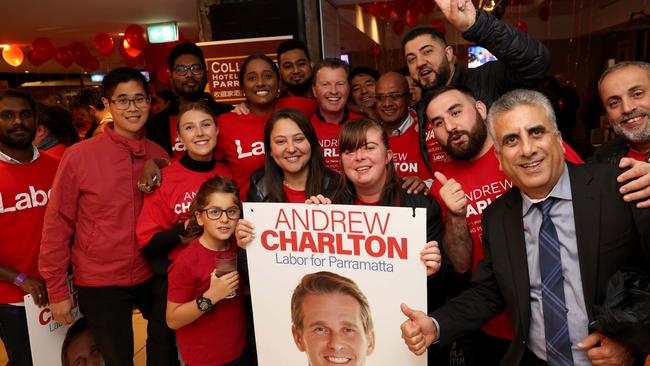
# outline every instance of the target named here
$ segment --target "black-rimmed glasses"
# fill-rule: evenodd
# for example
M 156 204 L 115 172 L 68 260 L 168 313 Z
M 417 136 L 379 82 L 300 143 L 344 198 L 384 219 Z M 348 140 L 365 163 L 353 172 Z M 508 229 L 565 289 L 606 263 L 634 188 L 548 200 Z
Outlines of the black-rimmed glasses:
M 225 211 L 227 218 L 232 220 L 236 220 L 240 218 L 241 210 L 237 207 L 232 207 L 225 210 L 217 207 L 210 207 L 201 211 L 206 213 L 207 217 L 212 220 L 219 220 Z
M 190 72 L 195 75 L 200 74 L 205 71 L 205 69 L 203 65 L 199 64 L 193 64 L 189 66 L 185 65 L 178 65 L 174 66 L 173 71 L 177 74 L 181 76 L 182 76 L 186 75 L 188 71 L 192 71 Z
M 121 97 L 115 100 L 111 99 L 110 102 L 114 104 L 118 110 L 125 110 L 129 108 L 132 101 L 137 108 L 146 108 L 149 106 L 150 98 L 147 96 L 138 96 L 132 99 L 130 99 L 125 97 Z

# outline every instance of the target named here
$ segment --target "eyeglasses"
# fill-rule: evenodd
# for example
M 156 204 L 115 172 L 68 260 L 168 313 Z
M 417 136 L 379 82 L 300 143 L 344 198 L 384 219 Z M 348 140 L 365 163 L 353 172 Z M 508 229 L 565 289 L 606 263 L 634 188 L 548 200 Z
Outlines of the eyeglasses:
M 225 210 L 215 207 L 211 207 L 200 211 L 206 212 L 207 217 L 212 220 L 219 220 L 224 212 L 229 220 L 236 220 L 240 218 L 241 210 L 237 207 L 232 207 Z
M 114 104 L 118 110 L 125 110 L 129 108 L 132 101 L 137 108 L 146 108 L 149 106 L 150 98 L 143 96 L 138 96 L 133 99 L 125 98 L 111 99 L 110 102 Z
M 34 118 L 34 114 L 32 110 L 23 110 L 17 113 L 7 110 L 5 110 L 0 112 L 0 119 L 1 119 L 7 122 L 11 122 L 15 121 L 18 116 L 22 121 L 26 120 L 30 120 Z
M 409 94 L 410 93 L 406 92 L 404 93 L 400 93 L 380 94 L 375 94 L 375 98 L 380 102 L 387 100 L 391 101 L 395 101 L 402 97 L 409 95 Z
M 176 65 L 173 69 L 174 72 L 181 76 L 182 76 L 186 75 L 188 71 L 192 71 L 190 72 L 195 75 L 203 73 L 205 70 L 204 66 L 200 64 L 193 64 L 189 66 L 185 65 Z

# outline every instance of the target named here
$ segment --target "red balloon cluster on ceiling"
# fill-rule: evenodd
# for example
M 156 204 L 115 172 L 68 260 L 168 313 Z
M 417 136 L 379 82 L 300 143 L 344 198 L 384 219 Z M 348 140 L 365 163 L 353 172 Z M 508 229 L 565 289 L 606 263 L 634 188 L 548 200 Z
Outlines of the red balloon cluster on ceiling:
M 74 62 L 87 71 L 96 71 L 100 65 L 99 59 L 81 42 L 74 42 L 67 46 L 55 47 L 49 38 L 39 37 L 32 42 L 31 49 L 26 56 L 30 63 L 35 66 L 39 66 L 53 58 L 63 68 L 69 68 Z M 141 54 L 148 44 L 147 34 L 144 28 L 138 25 L 132 24 L 125 29 L 123 42 L 118 42 L 118 48 L 127 66 L 134 67 L 142 61 Z M 107 33 L 101 32 L 95 35 L 93 39 L 94 48 L 99 55 L 110 56 L 113 52 L 116 43 L 113 37 Z M 24 58 L 24 53 L 18 45 L 11 45 L 3 50 L 3 57 L 7 63 L 15 67 L 21 66 Z
M 402 35 L 406 26 L 413 28 L 417 26 L 422 15 L 427 15 L 433 12 L 436 6 L 434 0 L 398 0 L 394 1 L 378 1 L 370 3 L 366 3 L 360 4 L 361 8 L 367 13 L 385 21 L 392 23 L 392 28 L 396 35 Z

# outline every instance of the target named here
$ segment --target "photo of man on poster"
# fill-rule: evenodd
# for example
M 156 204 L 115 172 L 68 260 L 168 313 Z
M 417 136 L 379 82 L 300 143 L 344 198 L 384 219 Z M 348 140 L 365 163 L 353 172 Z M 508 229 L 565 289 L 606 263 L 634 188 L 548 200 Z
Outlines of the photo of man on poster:
M 322 271 L 305 275 L 293 292 L 291 303 L 292 334 L 297 347 L 301 352 L 305 352 L 310 366 L 328 365 L 334 363 L 358 366 L 365 366 L 367 357 L 371 355 L 375 347 L 375 338 L 372 318 L 369 304 L 366 297 L 354 281 L 350 279 L 328 271 Z

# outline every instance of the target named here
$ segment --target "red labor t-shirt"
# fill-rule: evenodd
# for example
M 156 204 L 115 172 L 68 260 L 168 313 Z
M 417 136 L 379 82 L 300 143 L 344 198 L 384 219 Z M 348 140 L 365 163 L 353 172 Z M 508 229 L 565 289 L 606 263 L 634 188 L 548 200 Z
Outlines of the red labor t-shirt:
M 207 312 L 193 322 L 176 330 L 176 335 L 180 351 L 183 359 L 188 365 L 197 366 L 204 366 L 223 365 L 233 361 L 241 355 L 246 345 L 247 333 L 247 324 L 243 301 L 243 293 L 241 285 L 234 298 L 218 301 L 214 311 Z M 175 303 L 182 304 L 193 301 L 206 292 L 210 285 L 210 277 L 215 268 L 215 256 L 216 252 L 201 245 L 197 239 L 191 242 L 170 267 L 168 279 L 168 300 Z M 229 250 L 236 252 L 237 246 L 231 242 Z
M 435 137 L 434 131 L 431 123 L 427 122 L 425 130 L 426 132 L 425 140 L 425 144 L 431 168 L 431 172 L 434 172 L 440 169 L 438 167 L 442 164 L 447 163 L 452 161 L 452 159 L 442 148 Z
M 203 182 L 216 175 L 231 179 L 233 174 L 224 163 L 217 163 L 213 169 L 207 172 L 195 171 L 188 169 L 177 160 L 172 162 L 170 166 L 161 171 L 164 183 L 152 193 L 144 197 L 143 205 L 136 228 L 136 234 L 139 248 L 144 247 L 156 233 L 167 230 L 179 223 L 186 221 L 188 217 L 190 205 L 196 193 Z M 167 254 L 173 261 L 186 246 L 178 245 Z
M 240 197 L 245 197 L 249 188 L 251 174 L 256 170 L 264 165 L 264 154 L 263 133 L 265 124 L 270 115 L 257 116 L 250 113 L 246 115 L 238 115 L 232 111 L 218 116 L 217 121 L 219 131 L 215 153 L 217 161 L 224 161 L 228 166 L 232 172 L 234 180 L 240 190 Z
M 343 117 L 343 120 L 338 122 L 333 122 L 325 121 L 321 114 L 317 111 L 311 116 L 310 120 L 319 140 L 324 161 L 326 167 L 336 172 L 340 172 L 339 161 L 339 150 L 338 139 L 340 131 L 346 123 L 354 119 L 361 118 L 364 116 L 351 112 L 346 112 Z
M 512 187 L 512 183 L 499 168 L 499 164 L 493 147 L 478 159 L 473 161 L 461 161 L 455 160 L 437 166 L 439 172 L 443 173 L 448 179 L 454 178 L 461 186 L 467 198 L 467 211 L 466 222 L 473 241 L 473 251 L 472 273 L 476 268 L 478 262 L 484 258 L 483 247 L 481 243 L 482 228 L 481 223 L 482 212 L 491 202 L 506 192 Z M 484 325 L 482 329 L 490 335 L 506 339 L 512 339 L 512 325 L 506 310 Z M 572 148 L 563 143 L 566 150 L 565 159 L 570 162 L 579 164 L 584 163 Z M 439 181 L 435 180 L 431 190 L 441 207 L 446 207 L 439 193 L 441 186 Z M 443 209 L 443 213 L 445 216 L 447 210 Z
M 38 259 L 44 215 L 56 171 L 60 160 L 46 154 L 41 154 L 37 159 L 30 163 L 24 164 L 17 164 L 0 161 L 0 264 L 24 273 L 33 278 L 41 279 L 38 269 Z M 21 303 L 26 293 L 19 287 L 10 282 L 0 281 L 0 304 Z
M 305 203 L 306 199 L 307 199 L 305 190 L 295 190 L 290 188 L 285 185 L 283 185 L 283 189 L 289 203 Z
M 389 143 L 390 149 L 393 153 L 393 158 L 396 170 L 399 175 L 404 177 L 409 176 L 419 176 L 423 181 L 430 180 L 431 176 L 425 164 L 420 151 L 419 144 L 419 136 L 417 119 L 401 135 L 395 136 L 389 136 Z

